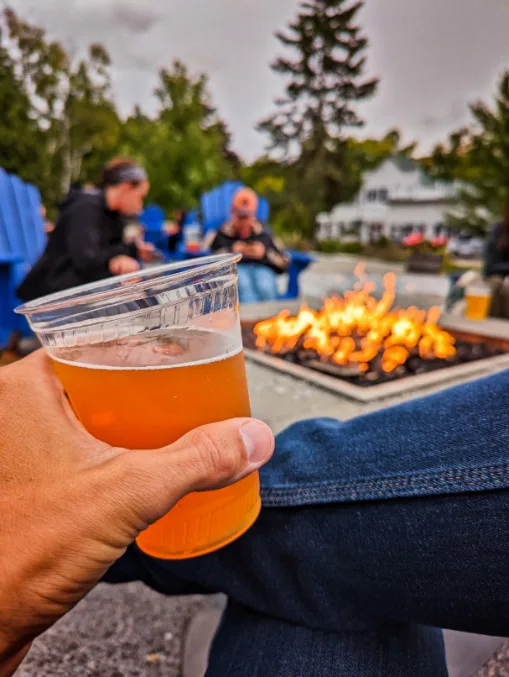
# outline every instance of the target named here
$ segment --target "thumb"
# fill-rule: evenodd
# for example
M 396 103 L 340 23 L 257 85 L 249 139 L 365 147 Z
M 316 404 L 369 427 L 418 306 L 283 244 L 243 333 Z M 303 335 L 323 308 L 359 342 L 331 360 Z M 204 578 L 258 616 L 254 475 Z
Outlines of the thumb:
M 207 425 L 193 430 L 174 443 L 160 450 L 146 451 L 127 451 L 118 458 L 117 468 L 121 476 L 116 484 L 121 490 L 120 494 L 128 513 L 141 522 L 140 530 L 164 515 L 187 493 L 207 489 L 217 489 L 239 480 L 255 471 L 271 458 L 274 448 L 274 437 L 269 427 L 260 421 L 254 419 L 240 418 Z

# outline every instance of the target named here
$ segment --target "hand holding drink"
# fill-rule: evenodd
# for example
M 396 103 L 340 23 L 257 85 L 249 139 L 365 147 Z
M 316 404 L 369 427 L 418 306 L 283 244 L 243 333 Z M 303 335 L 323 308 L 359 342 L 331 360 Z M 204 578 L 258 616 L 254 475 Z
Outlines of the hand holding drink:
M 132 276 L 99 282 L 33 302 L 22 308 L 51 358 L 75 412 L 90 433 L 110 445 L 135 449 L 159 448 L 172 442 L 203 424 L 250 415 L 250 409 L 239 323 L 236 264 L 239 257 L 226 255 L 139 272 Z M 260 510 L 259 481 L 256 471 L 232 486 L 209 492 L 193 493 L 181 499 L 171 511 L 138 537 L 138 545 L 150 555 L 166 558 L 183 558 L 208 553 L 225 545 L 241 535 L 253 524 Z
M 208 488 L 218 488 L 250 474 L 270 457 L 274 441 L 269 429 L 261 422 L 243 418 L 210 424 L 192 431 L 171 445 L 159 449 L 134 452 L 125 448 L 115 448 L 92 437 L 76 419 L 57 379 L 49 359 L 40 351 L 0 370 L 0 391 L 9 405 L 0 408 L 2 471 L 0 475 L 0 504 L 3 519 L 0 523 L 0 570 L 3 576 L 0 591 L 0 676 L 6 677 L 14 672 L 34 638 L 49 627 L 70 609 L 95 585 L 141 530 L 167 512 L 187 493 Z

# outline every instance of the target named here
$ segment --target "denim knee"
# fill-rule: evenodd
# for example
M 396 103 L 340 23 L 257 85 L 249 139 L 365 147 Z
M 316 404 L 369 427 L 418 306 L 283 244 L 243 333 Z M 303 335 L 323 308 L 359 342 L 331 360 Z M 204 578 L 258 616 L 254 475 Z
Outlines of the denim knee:
M 277 277 L 274 271 L 268 267 L 259 265 L 254 270 L 254 279 L 259 301 L 266 301 L 277 300 L 278 296 Z

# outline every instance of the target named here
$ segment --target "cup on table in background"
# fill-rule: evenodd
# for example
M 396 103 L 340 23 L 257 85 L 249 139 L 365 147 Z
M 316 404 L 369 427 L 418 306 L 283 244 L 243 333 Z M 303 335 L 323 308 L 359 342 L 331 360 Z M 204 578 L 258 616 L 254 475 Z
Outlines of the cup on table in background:
M 95 437 L 115 446 L 137 449 L 159 448 L 173 442 L 189 431 L 201 425 L 231 418 L 251 416 L 240 328 L 236 265 L 240 256 L 222 255 L 152 269 L 98 282 L 33 301 L 18 309 L 29 321 L 51 359 L 75 412 L 83 424 Z M 204 554 L 220 548 L 243 534 L 255 521 L 261 508 L 258 473 L 254 473 L 235 484 L 219 490 L 193 493 L 186 496 L 164 517 L 144 531 L 137 539 L 138 546 L 149 555 L 171 559 L 180 559 Z
M 492 290 L 489 284 L 485 282 L 479 281 L 467 286 L 465 293 L 466 306 L 465 315 L 466 318 L 472 320 L 483 320 L 487 318 L 490 311 L 492 295 Z

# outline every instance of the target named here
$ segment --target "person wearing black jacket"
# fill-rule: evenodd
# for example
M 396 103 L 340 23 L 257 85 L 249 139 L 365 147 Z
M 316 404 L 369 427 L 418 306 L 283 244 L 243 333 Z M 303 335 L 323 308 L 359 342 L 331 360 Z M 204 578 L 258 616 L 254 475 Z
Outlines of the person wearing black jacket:
M 153 247 L 149 244 L 141 242 L 126 244 L 123 240 L 125 216 L 141 212 L 144 198 L 150 189 L 145 169 L 130 159 L 116 159 L 104 167 L 100 188 L 90 191 L 71 191 L 61 205 L 59 217 L 43 254 L 35 264 L 17 290 L 18 297 L 25 302 L 79 285 L 138 270 L 140 266 L 137 259 L 152 260 Z
M 285 272 L 288 268 L 289 260 L 282 250 L 274 241 L 271 235 L 256 218 L 258 206 L 258 199 L 255 192 L 247 188 L 240 188 L 234 196 L 232 207 L 232 219 L 221 227 L 217 233 L 211 245 L 211 250 L 216 253 L 234 252 L 242 254 L 242 261 L 238 267 L 239 279 L 239 297 L 241 302 L 250 303 L 274 300 L 278 299 L 277 276 Z

